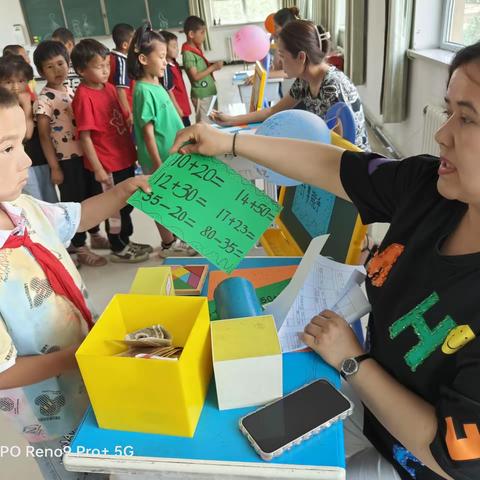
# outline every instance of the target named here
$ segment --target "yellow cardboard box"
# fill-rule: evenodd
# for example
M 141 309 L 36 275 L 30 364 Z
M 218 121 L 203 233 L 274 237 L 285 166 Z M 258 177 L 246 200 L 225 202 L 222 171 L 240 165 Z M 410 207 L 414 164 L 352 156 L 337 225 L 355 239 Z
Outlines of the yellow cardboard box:
M 220 410 L 260 405 L 281 397 L 283 392 L 282 377 L 282 352 L 274 320 L 270 314 L 261 316 L 222 320 L 218 320 L 211 323 L 212 353 L 218 404 Z
M 114 296 L 108 306 L 78 350 L 76 356 L 99 426 L 103 428 L 192 437 L 204 404 L 212 373 L 210 326 L 207 298 L 146 295 L 119 294 Z M 172 335 L 174 344 L 184 348 L 179 360 L 131 358 L 114 356 L 125 349 L 121 344 L 111 341 L 123 339 L 126 334 L 154 324 L 162 324 Z
M 136 275 L 130 289 L 130 293 L 135 294 L 166 295 L 175 295 L 175 291 L 173 285 L 172 273 L 170 267 L 152 267 L 148 268 L 142 267 L 137 270 Z

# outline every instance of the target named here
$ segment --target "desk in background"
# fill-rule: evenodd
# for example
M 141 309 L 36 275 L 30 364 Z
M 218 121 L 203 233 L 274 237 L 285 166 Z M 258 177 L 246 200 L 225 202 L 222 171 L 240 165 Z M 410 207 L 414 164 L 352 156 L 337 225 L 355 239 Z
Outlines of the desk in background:
M 339 422 L 271 462 L 265 462 L 260 459 L 238 428 L 238 419 L 255 408 L 222 411 L 218 410 L 213 380 L 194 437 L 187 438 L 99 429 L 92 410 L 88 410 L 72 443 L 71 453 L 64 455 L 64 465 L 70 471 L 103 472 L 114 474 L 111 479 L 130 478 L 121 474 L 135 474 L 137 479 L 147 478 L 207 480 L 216 479 L 240 479 L 257 480 L 271 478 L 278 480 L 285 479 L 340 480 L 345 478 L 345 459 L 343 433 L 343 422 Z M 317 378 L 326 378 L 336 385 L 340 383 L 338 373 L 322 361 L 319 356 L 311 352 L 283 354 L 283 370 L 284 392 L 287 393 Z M 239 268 L 249 268 L 298 264 L 301 257 L 249 257 L 242 261 Z M 172 258 L 165 261 L 165 265 L 182 264 L 204 264 L 209 263 L 205 258 Z M 207 281 L 201 295 L 206 295 L 208 286 Z M 100 450 L 109 454 L 95 455 Z M 211 270 L 217 269 L 214 265 L 209 264 Z M 118 455 L 114 455 L 116 446 Z
M 254 70 L 248 70 L 244 72 L 237 72 L 232 79 L 232 84 L 238 87 L 241 102 L 246 105 L 246 109 L 249 110 L 252 90 L 252 85 L 246 85 L 245 82 L 246 78 L 254 74 Z M 264 99 L 268 102 L 277 102 L 281 97 L 279 87 L 283 82 L 284 78 L 267 78 L 265 89 Z M 239 75 L 239 73 L 243 74 L 245 75 Z

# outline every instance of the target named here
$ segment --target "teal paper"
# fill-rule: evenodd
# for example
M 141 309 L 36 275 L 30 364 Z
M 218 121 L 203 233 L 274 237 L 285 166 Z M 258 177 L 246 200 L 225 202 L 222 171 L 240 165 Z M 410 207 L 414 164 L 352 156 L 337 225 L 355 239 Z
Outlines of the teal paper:
M 331 218 L 336 196 L 319 188 L 304 184 L 296 187 L 294 199 L 292 207 L 292 211 L 312 238 L 327 233 Z

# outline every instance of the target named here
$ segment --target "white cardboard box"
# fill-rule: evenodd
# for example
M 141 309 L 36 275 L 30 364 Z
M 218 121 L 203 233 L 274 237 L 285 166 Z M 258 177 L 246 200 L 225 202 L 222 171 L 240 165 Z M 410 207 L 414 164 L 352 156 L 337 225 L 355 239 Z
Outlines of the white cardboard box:
M 219 410 L 222 410 L 260 405 L 281 397 L 283 392 L 282 373 L 282 353 L 274 320 L 271 315 L 214 321 L 211 324 L 212 354 Z

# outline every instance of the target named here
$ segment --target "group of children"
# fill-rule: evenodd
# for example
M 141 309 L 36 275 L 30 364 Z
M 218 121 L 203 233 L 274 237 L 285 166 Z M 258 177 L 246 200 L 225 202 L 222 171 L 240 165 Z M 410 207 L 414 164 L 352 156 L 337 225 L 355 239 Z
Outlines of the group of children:
M 84 39 L 75 44 L 72 34 L 64 28 L 57 30 L 51 40 L 42 41 L 33 52 L 34 65 L 46 84 L 37 94 L 27 52 L 20 46 L 6 46 L 0 61 L 0 213 L 0 408 L 34 447 L 55 449 L 64 445 L 64 437 L 78 425 L 87 403 L 87 397 L 75 360 L 75 352 L 93 323 L 87 292 L 74 263 L 65 249 L 66 244 L 82 264 L 101 266 L 108 261 L 91 250 L 109 248 L 112 262 L 138 262 L 148 259 L 152 246 L 132 242 L 133 225 L 127 200 L 138 188 L 150 192 L 147 177 L 135 174 L 137 160 L 146 174 L 153 172 L 167 157 L 178 131 L 189 124 L 191 112 L 187 90 L 176 58 L 178 50 L 177 38 L 169 32 L 158 33 L 145 24 L 136 30 L 127 24 L 115 26 L 113 33 L 115 48 L 112 52 L 95 39 Z M 212 72 L 222 65 L 208 65 L 196 40 L 205 38 L 205 23 L 198 18 L 186 20 L 187 44 L 184 48 L 191 66 L 187 71 L 193 80 L 192 98 L 198 113 L 203 99 L 216 93 Z M 162 241 L 160 256 L 193 255 L 197 253 L 163 226 L 157 225 Z M 37 462 L 45 478 L 77 479 L 76 475 L 65 471 L 59 457 L 37 457 Z M 105 220 L 107 237 L 101 235 L 99 226 Z M 91 240 L 87 247 L 87 231 Z
M 95 39 L 84 39 L 76 44 L 72 32 L 61 27 L 52 34 L 52 39 L 41 42 L 33 52 L 33 60 L 39 75 L 47 82 L 37 96 L 30 59 L 24 48 L 18 45 L 5 46 L 0 63 L 0 84 L 15 94 L 24 113 L 27 127 L 24 143 L 26 151 L 32 160 L 28 181 L 23 191 L 37 199 L 53 203 L 58 202 L 57 188 L 62 202 L 81 202 L 135 175 L 137 160 L 144 173 L 153 173 L 167 157 L 177 132 L 190 124 L 191 106 L 181 69 L 177 61 L 178 51 L 178 37 L 169 31 L 155 32 L 147 23 L 136 30 L 129 24 L 118 24 L 111 30 L 115 49 L 111 51 Z M 101 234 L 98 224 L 89 230 L 90 243 L 87 247 L 87 233 L 78 233 L 73 237 L 69 251 L 79 265 L 100 266 L 107 264 L 107 259 L 91 250 L 111 249 L 110 261 L 132 263 L 147 260 L 154 249 L 149 245 L 132 242 L 133 226 L 131 218 L 132 207 L 126 206 L 105 221 L 106 237 Z M 202 19 L 193 16 L 186 19 L 184 29 L 187 39 L 182 48 L 183 64 L 191 83 L 191 99 L 195 109 L 197 121 L 204 120 L 213 96 L 217 93 L 212 73 L 222 67 L 221 61 L 210 65 L 201 51 L 207 27 Z M 195 251 L 161 225 L 157 225 L 162 241 L 159 253 L 160 257 L 194 255 Z

